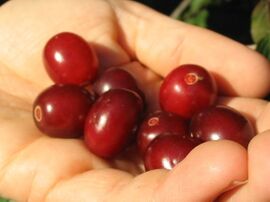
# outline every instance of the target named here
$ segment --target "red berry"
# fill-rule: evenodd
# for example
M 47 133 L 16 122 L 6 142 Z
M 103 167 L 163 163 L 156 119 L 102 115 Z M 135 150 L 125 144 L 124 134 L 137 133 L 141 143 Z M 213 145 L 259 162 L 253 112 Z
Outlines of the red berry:
M 95 82 L 93 86 L 94 89 L 97 94 L 100 95 L 112 89 L 117 89 L 122 88 L 134 91 L 140 95 L 144 103 L 145 103 L 145 96 L 143 92 L 138 88 L 137 83 L 135 79 L 131 74 L 124 70 L 119 68 L 110 68 L 101 74 L 101 75 Z
M 225 106 L 214 106 L 216 107 L 211 107 L 203 110 L 197 114 L 192 118 L 190 129 L 191 131 L 191 135 L 200 139 L 204 141 L 217 140 L 226 139 L 235 141 L 242 145 L 246 147 L 254 135 L 254 131 L 252 126 L 248 119 L 235 110 L 229 107 Z
M 144 161 L 145 166 L 146 170 L 160 169 L 163 168 L 170 170 L 185 158 L 191 150 L 197 146 L 198 145 L 189 139 L 176 135 L 170 135 L 166 134 L 168 135 L 162 135 L 158 137 L 151 143 L 150 144 L 146 151 Z
M 162 109 L 166 111 L 174 113 L 185 118 L 191 118 L 193 114 L 211 105 L 215 102 L 217 92 L 216 85 L 214 80 L 208 72 L 203 68 L 197 65 L 187 64 L 188 65 L 183 65 L 173 70 L 164 80 L 160 88 L 160 104 Z
M 124 149 L 133 137 L 138 125 L 139 118 L 143 108 L 141 98 L 137 94 L 132 91 L 124 89 L 113 89 L 101 95 L 99 99 L 95 103 L 92 107 L 87 117 L 85 125 L 85 140 L 86 144 L 90 151 L 101 157 L 108 158 L 114 157 L 116 155 Z
M 98 67 L 98 60 L 96 55 L 94 51 L 90 45 L 82 38 L 76 34 L 67 32 L 63 32 L 56 35 L 49 40 L 46 45 L 44 51 L 44 63 L 47 71 L 49 75 L 54 82 L 58 84 L 83 84 L 88 82 L 92 82 L 95 78 L 97 73 Z
M 145 154 L 144 153 L 150 142 L 154 140 L 157 136 L 167 133 L 173 134 L 181 136 L 189 136 L 188 131 L 187 121 L 177 115 L 168 112 L 162 111 L 156 111 L 148 116 L 142 123 L 138 132 L 137 141 L 141 154 Z
M 36 126 L 43 132 L 50 136 L 62 138 L 72 138 L 81 136 L 83 133 L 85 119 L 89 110 L 92 105 L 94 101 L 88 93 L 88 92 L 80 87 L 73 85 L 53 85 L 42 92 L 36 99 L 33 106 L 33 116 Z
M 116 68 L 110 68 L 104 72 L 103 73 L 99 78 L 95 81 L 94 86 L 95 91 L 100 95 L 111 89 L 122 88 L 124 88 L 135 91 L 135 93 L 138 89 L 136 81 L 131 74 L 126 71 L 122 69 Z

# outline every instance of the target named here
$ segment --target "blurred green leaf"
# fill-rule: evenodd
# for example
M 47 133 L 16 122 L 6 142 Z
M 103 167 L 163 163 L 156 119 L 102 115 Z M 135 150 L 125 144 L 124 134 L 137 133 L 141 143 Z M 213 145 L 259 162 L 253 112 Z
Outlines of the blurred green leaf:
M 199 12 L 206 7 L 210 5 L 217 5 L 221 3 L 223 3 L 221 2 L 225 0 L 192 0 L 190 6 L 190 11 L 191 13 L 195 13 Z
M 269 33 L 258 42 L 256 50 L 262 54 L 267 58 L 270 60 L 270 33 Z
M 0 202 L 10 202 L 10 200 L 0 197 Z
M 251 30 L 252 37 L 255 43 L 259 43 L 267 34 L 270 34 L 270 1 L 268 0 L 260 0 L 260 2 L 258 3 L 253 11 L 252 15 Z
M 202 27 L 207 27 L 207 21 L 209 14 L 207 10 L 208 9 L 204 9 L 194 15 L 190 16 L 191 15 L 187 15 L 183 17 L 184 21 L 188 23 Z
M 173 13 L 173 16 L 177 16 L 175 17 L 180 20 L 185 22 L 203 27 L 207 27 L 207 22 L 209 15 L 208 7 L 214 5 L 218 5 L 225 1 L 226 0 L 185 0 L 179 5 L 178 10 L 179 12 Z

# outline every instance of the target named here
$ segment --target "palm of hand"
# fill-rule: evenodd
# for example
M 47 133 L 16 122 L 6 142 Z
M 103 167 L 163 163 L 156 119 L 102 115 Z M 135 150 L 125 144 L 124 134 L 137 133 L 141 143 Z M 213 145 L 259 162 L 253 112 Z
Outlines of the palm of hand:
M 78 33 L 89 41 L 94 42 L 103 69 L 109 66 L 120 66 L 126 69 L 139 78 L 139 83 L 144 89 L 149 100 L 156 94 L 159 85 L 160 79 L 157 75 L 145 69 L 138 62 L 132 62 L 135 58 L 161 75 L 165 75 L 171 68 L 186 61 L 201 62 L 215 72 L 217 76 L 225 71 L 217 67 L 217 63 L 222 57 L 216 51 L 219 47 L 210 50 L 211 56 L 207 53 L 191 53 L 178 49 L 186 46 L 179 36 L 183 35 L 182 30 L 177 30 L 163 34 L 170 34 L 170 38 L 163 44 L 155 44 L 163 33 L 158 36 L 150 35 L 161 30 L 157 29 L 157 24 L 152 25 L 152 31 L 146 31 L 147 22 L 154 18 L 158 19 L 160 23 L 168 21 L 168 29 L 174 30 L 178 24 L 147 10 L 150 14 L 144 19 L 140 19 L 138 15 L 146 11 L 146 8 L 131 4 L 118 5 L 114 0 L 109 2 L 97 0 L 65 1 L 60 0 L 52 2 L 28 0 L 24 2 L 14 1 L 1 8 L 0 21 L 0 27 L 1 33 L 0 40 L 2 47 L 0 51 L 0 102 L 1 106 L 0 117 L 1 121 L 0 136 L 0 192 L 6 196 L 21 201 L 84 201 L 112 201 L 149 201 L 153 200 L 162 201 L 208 201 L 214 199 L 231 186 L 233 181 L 241 181 L 247 179 L 247 155 L 245 150 L 238 145 L 227 141 L 207 143 L 197 148 L 180 164 L 171 173 L 164 170 L 158 170 L 138 175 L 141 172 L 136 155 L 131 151 L 113 161 L 105 161 L 88 152 L 81 140 L 64 140 L 49 138 L 40 133 L 33 124 L 31 113 L 31 103 L 38 93 L 51 83 L 42 65 L 42 48 L 47 40 L 56 33 L 63 31 L 70 31 Z M 253 96 L 260 96 L 268 91 L 267 74 L 267 62 L 256 55 L 256 60 L 245 61 L 249 66 L 256 65 L 263 68 L 256 70 L 261 79 L 256 79 L 255 84 L 261 88 L 250 87 L 249 92 L 244 89 L 245 82 L 229 86 L 220 79 L 219 85 L 224 92 Z M 259 132 L 267 129 L 270 117 L 267 113 L 267 103 L 261 100 L 239 98 L 230 100 L 224 99 L 220 102 L 226 102 L 238 108 L 255 119 L 260 114 L 260 119 L 254 120 Z M 246 190 L 259 183 L 245 185 L 235 193 L 231 193 L 233 197 L 244 199 Z M 243 54 L 235 58 L 251 56 L 255 59 L 255 54 L 229 41 L 228 46 L 236 46 L 237 51 L 243 50 Z M 254 157 L 259 152 L 256 145 L 269 139 L 265 134 L 252 143 Z M 235 75 L 227 73 L 224 78 L 231 80 L 235 79 Z M 233 69 L 237 64 L 225 64 Z M 217 59 L 206 60 L 217 54 Z M 255 72 L 250 70 L 245 76 L 251 75 Z M 169 51 L 163 54 L 162 47 Z M 254 110 L 249 108 L 254 106 L 258 107 Z M 144 44 L 144 40 L 152 41 Z M 16 16 L 11 16 L 12 11 Z M 255 174 L 253 179 L 258 179 Z

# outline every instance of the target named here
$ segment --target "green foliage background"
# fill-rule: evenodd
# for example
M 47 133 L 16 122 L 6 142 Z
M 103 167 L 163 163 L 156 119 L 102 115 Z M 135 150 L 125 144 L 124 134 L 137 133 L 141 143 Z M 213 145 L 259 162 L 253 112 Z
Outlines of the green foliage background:
M 0 197 L 0 202 L 15 202 L 15 201 L 3 198 Z

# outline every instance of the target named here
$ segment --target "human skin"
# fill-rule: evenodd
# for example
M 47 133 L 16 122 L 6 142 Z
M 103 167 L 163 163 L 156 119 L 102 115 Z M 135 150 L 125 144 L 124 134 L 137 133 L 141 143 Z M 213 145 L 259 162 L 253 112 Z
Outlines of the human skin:
M 212 32 L 173 20 L 135 2 L 117 0 L 13 0 L 0 7 L 0 163 L 0 195 L 18 201 L 38 202 L 43 201 L 49 202 L 90 201 L 130 202 L 151 201 L 159 202 L 194 201 L 270 201 L 269 187 L 270 165 L 268 158 L 270 149 L 270 104 L 261 98 L 268 94 L 270 89 L 270 71 L 269 62 L 260 55 L 240 44 Z M 220 93 L 219 103 L 228 105 L 240 111 L 249 117 L 255 127 L 257 135 L 253 138 L 247 150 L 232 141 L 215 141 L 202 144 L 197 147 L 180 163 L 172 171 L 158 170 L 142 173 L 137 155 L 132 148 L 114 160 L 106 161 L 90 153 L 80 139 L 58 139 L 48 137 L 37 130 L 32 119 L 31 111 L 33 101 L 40 91 L 52 84 L 45 71 L 42 61 L 42 51 L 45 43 L 52 35 L 63 31 L 69 31 L 79 34 L 95 46 L 102 69 L 112 66 L 124 68 L 135 76 L 146 94 L 146 98 L 154 109 L 157 105 L 156 95 L 162 78 L 171 70 L 181 64 L 190 63 L 200 64 L 209 70 L 217 80 Z

